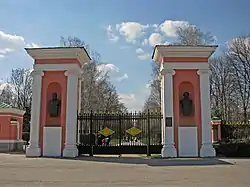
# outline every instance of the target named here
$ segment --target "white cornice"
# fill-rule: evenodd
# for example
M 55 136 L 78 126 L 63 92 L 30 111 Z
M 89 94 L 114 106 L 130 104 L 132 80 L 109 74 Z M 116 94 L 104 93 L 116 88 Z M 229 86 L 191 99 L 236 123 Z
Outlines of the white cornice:
M 218 46 L 187 46 L 179 45 L 181 46 L 169 45 L 156 45 L 154 51 L 153 55 L 152 57 L 154 61 L 159 62 L 164 57 L 194 57 L 209 58 L 215 51 L 217 47 Z
M 63 59 L 76 58 L 83 66 L 85 63 L 89 63 L 91 59 L 88 54 L 84 48 L 68 47 L 54 47 L 49 48 L 25 48 L 25 49 L 30 56 L 34 59 Z
M 10 114 L 24 115 L 25 111 L 19 109 L 13 108 L 1 108 L 0 110 L 0 114 L 7 114 L 12 113 Z
M 44 71 L 64 71 L 71 70 L 80 71 L 80 66 L 76 64 L 34 64 L 33 67 L 34 71 L 39 71 L 37 72 Z

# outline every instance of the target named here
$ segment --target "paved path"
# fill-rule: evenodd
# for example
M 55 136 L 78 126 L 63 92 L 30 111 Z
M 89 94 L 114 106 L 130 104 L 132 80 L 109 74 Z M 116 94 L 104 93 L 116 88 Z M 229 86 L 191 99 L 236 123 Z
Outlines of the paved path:
M 87 157 L 75 160 L 43 158 L 26 158 L 22 155 L 16 155 L 0 154 L 0 187 L 76 187 L 132 187 L 130 186 L 139 187 L 167 187 L 165 186 L 174 187 L 212 187 L 250 187 L 250 160 L 225 160 L 207 159 L 203 160 L 199 159 L 187 159 L 169 160 L 155 159 L 127 158 L 116 158 L 112 157 L 92 158 Z

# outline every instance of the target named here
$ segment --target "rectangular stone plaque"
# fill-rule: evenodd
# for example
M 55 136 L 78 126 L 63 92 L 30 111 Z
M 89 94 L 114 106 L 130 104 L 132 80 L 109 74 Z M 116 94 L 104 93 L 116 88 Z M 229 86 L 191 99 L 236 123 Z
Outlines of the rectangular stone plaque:
M 166 127 L 172 127 L 172 117 L 166 117 L 165 119 L 165 123 Z

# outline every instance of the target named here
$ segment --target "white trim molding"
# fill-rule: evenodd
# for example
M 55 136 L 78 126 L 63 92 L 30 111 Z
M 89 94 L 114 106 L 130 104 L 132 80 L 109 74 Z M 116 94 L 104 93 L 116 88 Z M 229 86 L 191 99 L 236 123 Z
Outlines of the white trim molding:
M 16 125 L 17 129 L 16 139 L 19 140 L 20 138 L 20 126 L 19 121 L 10 121 L 10 125 Z
M 24 141 L 20 139 L 21 140 L 0 140 L 0 144 L 3 143 L 23 143 Z
M 79 71 L 82 69 L 78 66 L 80 65 L 74 64 L 34 64 L 33 67 L 34 70 L 37 71 L 66 71 L 70 70 L 75 71 Z
M 34 59 L 70 59 L 74 58 L 78 60 L 81 63 L 82 67 L 85 63 L 89 63 L 91 60 L 91 59 L 84 47 L 49 47 L 47 48 L 25 48 L 26 52 Z
M 25 111 L 15 108 L 1 108 L 0 110 L 0 114 L 8 114 L 11 113 L 9 114 L 20 115 L 24 115 Z
M 198 69 L 207 70 L 209 69 L 209 64 L 207 63 L 165 63 L 161 64 L 161 68 L 162 72 L 165 68 L 165 70 L 169 69 L 167 70 L 175 69 L 175 70 L 179 69 L 183 69 L 187 70 L 191 69 L 198 70 Z

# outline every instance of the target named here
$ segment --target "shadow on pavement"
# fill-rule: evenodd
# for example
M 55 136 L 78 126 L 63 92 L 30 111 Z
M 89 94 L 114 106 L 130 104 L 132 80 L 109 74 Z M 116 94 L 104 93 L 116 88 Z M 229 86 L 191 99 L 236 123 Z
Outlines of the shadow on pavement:
M 233 165 L 232 163 L 216 158 L 186 158 L 166 159 L 151 159 L 128 157 L 108 157 L 94 156 L 96 157 L 81 156 L 71 160 L 86 161 L 95 162 L 106 163 L 110 163 L 129 164 L 144 164 L 150 166 L 195 166 L 224 165 Z

